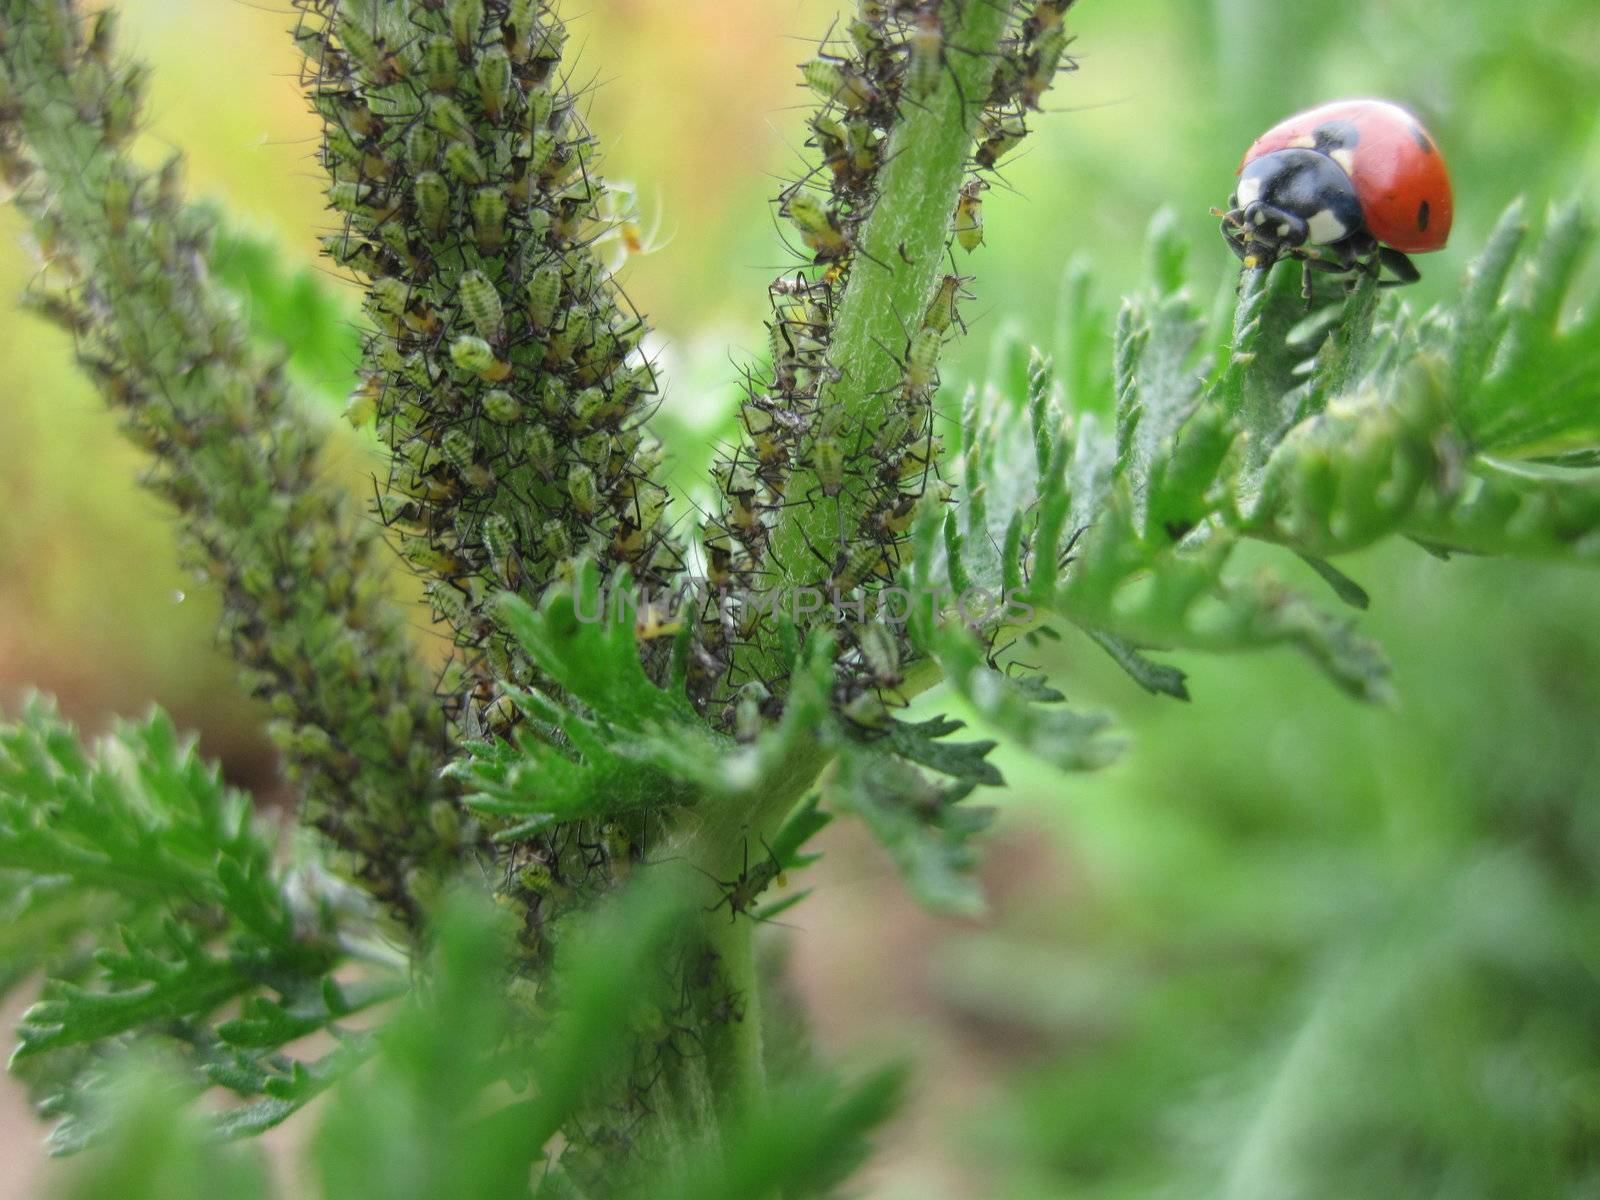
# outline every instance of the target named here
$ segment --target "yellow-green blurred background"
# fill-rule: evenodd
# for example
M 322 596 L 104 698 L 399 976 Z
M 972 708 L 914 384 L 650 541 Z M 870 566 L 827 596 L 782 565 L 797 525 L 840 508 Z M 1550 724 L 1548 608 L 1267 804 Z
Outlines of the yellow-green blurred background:
M 1359 710 L 1291 657 L 1188 662 L 1194 704 L 1147 699 L 1084 642 L 1066 641 L 1051 662 L 1074 702 L 1115 710 L 1135 741 L 1125 761 L 1095 777 L 1062 777 L 1015 758 L 989 862 L 995 917 L 965 926 L 917 916 L 856 830 L 833 830 L 817 896 L 797 911 L 789 953 L 827 1052 L 847 1060 L 901 1048 L 922 1062 L 915 1102 L 866 1178 L 872 1195 L 934 1197 L 1600 1197 L 1600 615 L 1593 573 L 1433 558 L 1396 546 L 1344 565 L 1373 592 L 1370 627 L 1392 651 L 1401 701 L 1397 711 Z M 1419 306 L 1450 297 L 1467 257 L 1508 199 L 1594 194 L 1600 181 L 1600 6 L 1593 0 L 1083 0 L 1073 20 L 1081 62 L 987 204 L 989 243 L 975 259 L 970 343 L 947 364 L 947 379 L 977 370 L 988 338 L 1007 321 L 1048 345 L 1063 264 L 1086 254 L 1108 312 L 1139 276 L 1142 232 L 1155 210 L 1171 206 L 1193 239 L 1197 296 L 1207 305 L 1232 266 L 1207 210 L 1226 199 L 1240 151 L 1266 126 L 1296 108 L 1341 95 L 1384 94 L 1419 110 L 1447 151 L 1457 182 L 1457 235 L 1405 300 Z M 765 284 L 783 260 L 767 200 L 796 168 L 805 102 L 793 69 L 840 8 L 834 0 L 593 0 L 568 6 L 611 176 L 631 180 L 671 241 L 629 268 L 628 288 L 668 341 L 672 428 L 711 429 L 732 398 L 736 357 L 760 344 Z M 211 639 L 212 598 L 177 571 L 162 510 L 132 484 L 140 465 L 71 368 L 63 338 L 11 306 L 0 343 L 0 705 L 35 683 L 90 727 L 159 699 L 243 782 L 270 794 L 273 765 Z M 325 216 L 283 0 L 124 0 L 126 45 L 153 65 L 151 144 L 189 153 L 192 184 L 310 265 Z M 0 1195 L 30 1195 L 32 1128 L 8 1119 Z M 2 218 L 0 294 L 12 297 L 31 271 L 13 214 Z

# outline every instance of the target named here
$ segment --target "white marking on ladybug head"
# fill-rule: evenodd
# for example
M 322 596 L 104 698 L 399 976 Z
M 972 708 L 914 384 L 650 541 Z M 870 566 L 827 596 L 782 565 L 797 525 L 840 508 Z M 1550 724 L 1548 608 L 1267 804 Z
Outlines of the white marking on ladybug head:
M 1349 148 L 1339 148 L 1331 151 L 1329 156 L 1348 174 L 1353 174 L 1354 168 L 1354 154 Z
M 1308 221 L 1309 240 L 1314 243 L 1326 245 L 1341 241 L 1349 232 L 1340 220 L 1329 210 L 1323 209 L 1312 215 Z
M 1247 207 L 1259 199 L 1262 189 L 1262 183 L 1259 177 L 1248 177 L 1241 180 L 1237 188 L 1236 197 L 1237 207 Z
M 1290 230 L 1289 224 L 1285 222 L 1278 225 L 1277 232 L 1280 237 L 1288 234 Z
M 1253 215 L 1253 223 L 1258 226 L 1264 225 L 1266 220 L 1266 213 L 1258 209 Z
M 1293 148 L 1298 148 L 1311 149 L 1316 147 L 1316 140 L 1313 135 L 1307 134 L 1299 137 L 1291 141 L 1288 145 Z

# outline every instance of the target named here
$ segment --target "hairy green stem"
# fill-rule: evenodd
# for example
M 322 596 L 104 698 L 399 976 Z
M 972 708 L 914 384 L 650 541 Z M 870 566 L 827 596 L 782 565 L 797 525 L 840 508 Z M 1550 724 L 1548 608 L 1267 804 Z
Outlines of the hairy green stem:
M 849 450 L 864 431 L 869 435 L 892 404 L 906 374 L 902 361 L 910 335 L 918 329 L 945 266 L 944 256 L 960 187 L 972 155 L 975 130 L 994 70 L 994 58 L 1012 10 L 1010 3 L 973 2 L 963 5 L 948 40 L 947 63 L 937 87 L 924 101 L 905 103 L 879 175 L 879 191 L 873 210 L 857 237 L 854 267 L 835 319 L 828 365 L 839 374 L 821 393 L 818 423 L 823 432 L 838 431 Z M 814 468 L 798 470 L 789 494 L 812 497 L 814 502 L 786 507 L 772 532 L 771 546 L 778 577 L 792 585 L 816 580 L 819 569 L 811 548 L 835 552 L 853 535 L 866 505 L 847 490 L 832 498 L 821 493 Z M 764 662 L 754 674 L 770 677 L 772 664 Z

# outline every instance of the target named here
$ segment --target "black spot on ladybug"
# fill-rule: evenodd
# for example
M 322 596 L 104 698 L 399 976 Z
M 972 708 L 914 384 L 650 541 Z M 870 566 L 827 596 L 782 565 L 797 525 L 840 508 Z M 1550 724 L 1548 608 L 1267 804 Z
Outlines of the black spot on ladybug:
M 1334 121 L 1317 127 L 1312 134 L 1314 141 L 1314 149 L 1325 154 L 1334 150 L 1354 148 L 1360 141 L 1360 133 L 1355 125 L 1348 121 Z
M 1417 215 L 1417 224 L 1419 231 L 1426 231 L 1429 224 L 1431 212 L 1428 200 L 1423 200 L 1419 207 Z
M 1435 152 L 1435 148 L 1430 138 L 1420 125 L 1414 123 L 1409 126 L 1411 134 L 1424 154 L 1431 154 Z

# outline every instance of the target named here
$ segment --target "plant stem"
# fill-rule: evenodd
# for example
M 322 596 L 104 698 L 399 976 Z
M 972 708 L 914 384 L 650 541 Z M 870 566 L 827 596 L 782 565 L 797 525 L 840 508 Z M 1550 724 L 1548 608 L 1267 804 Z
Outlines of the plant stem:
M 944 256 L 959 190 L 971 155 L 974 133 L 994 68 L 994 57 L 1014 4 L 971 0 L 950 17 L 946 65 L 937 88 L 923 101 L 906 101 L 879 174 L 879 193 L 872 212 L 858 233 L 852 273 L 835 317 L 829 362 L 838 377 L 820 393 L 819 429 L 838 434 L 851 452 L 863 431 L 873 432 L 903 384 L 902 357 L 909 335 L 918 328 L 944 268 Z M 791 585 L 816 579 L 819 569 L 811 549 L 836 553 L 856 534 L 865 500 L 846 491 L 832 498 L 822 494 L 813 469 L 797 470 L 789 494 L 814 498 L 812 502 L 788 506 L 772 532 L 771 547 L 778 579 Z M 753 677 L 770 678 L 775 674 L 771 647 L 751 647 Z

